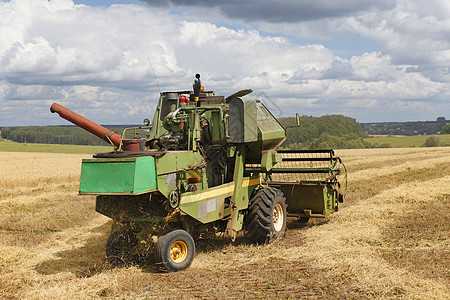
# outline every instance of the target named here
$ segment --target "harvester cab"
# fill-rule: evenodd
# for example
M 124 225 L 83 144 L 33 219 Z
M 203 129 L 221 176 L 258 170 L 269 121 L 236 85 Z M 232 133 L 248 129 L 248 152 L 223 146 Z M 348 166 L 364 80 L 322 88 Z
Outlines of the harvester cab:
M 226 98 L 211 91 L 204 91 L 198 73 L 191 91 L 162 92 L 151 125 L 147 119 L 143 126 L 125 129 L 121 136 L 55 103 L 50 110 L 114 145 L 114 151 L 96 154 L 90 159 L 83 159 L 80 181 L 80 194 L 96 194 L 96 211 L 113 219 L 113 227 L 106 245 L 106 256 L 112 265 L 155 262 L 159 270 L 176 271 L 189 267 L 195 255 L 195 240 L 212 233 L 225 235 L 234 240 L 241 231 L 250 242 L 267 243 L 285 237 L 287 217 L 295 217 L 301 222 L 307 222 L 311 217 L 323 218 L 336 211 L 345 194 L 345 167 L 332 150 L 277 150 L 285 139 L 285 129 L 260 100 L 245 101 L 241 98 L 252 90 L 240 91 Z

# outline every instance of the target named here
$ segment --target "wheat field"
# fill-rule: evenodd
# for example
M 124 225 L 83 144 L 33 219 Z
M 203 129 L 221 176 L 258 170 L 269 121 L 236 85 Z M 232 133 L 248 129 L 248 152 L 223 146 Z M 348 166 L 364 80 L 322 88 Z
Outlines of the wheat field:
M 450 147 L 434 148 L 343 150 L 336 151 L 347 166 L 349 182 L 347 196 L 339 211 L 326 220 L 314 220 L 305 225 L 289 220 L 286 238 L 269 245 L 251 246 L 241 237 L 233 243 L 226 239 L 200 240 L 197 246 L 197 253 L 191 268 L 180 272 L 165 274 L 150 268 L 114 268 L 106 262 L 104 246 L 111 226 L 111 220 L 94 212 L 95 200 L 94 196 L 78 196 L 78 189 L 81 159 L 91 156 L 78 154 L 21 153 L 0 152 L 0 299 L 190 299 L 194 298 L 209 299 L 349 299 L 450 299 Z

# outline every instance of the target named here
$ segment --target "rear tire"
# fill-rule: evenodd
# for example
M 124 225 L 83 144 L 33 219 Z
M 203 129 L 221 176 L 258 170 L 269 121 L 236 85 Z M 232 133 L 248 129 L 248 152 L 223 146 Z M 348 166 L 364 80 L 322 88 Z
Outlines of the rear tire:
M 155 250 L 157 264 L 160 270 L 170 272 L 182 270 L 188 268 L 191 264 L 195 255 L 195 244 L 191 235 L 184 230 L 175 230 L 170 232 L 165 235 L 159 237 L 156 246 L 156 252 Z
M 248 237 L 255 242 L 260 244 L 273 242 L 273 241 L 284 238 L 286 232 L 287 212 L 286 200 L 283 194 L 279 189 L 268 187 L 258 189 L 250 201 L 249 205 L 248 214 L 246 215 L 244 223 L 247 231 Z

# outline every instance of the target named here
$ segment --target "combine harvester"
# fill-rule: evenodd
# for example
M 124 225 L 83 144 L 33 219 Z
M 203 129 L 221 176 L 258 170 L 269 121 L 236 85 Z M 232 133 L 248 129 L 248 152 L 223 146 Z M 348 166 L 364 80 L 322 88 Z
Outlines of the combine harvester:
M 96 195 L 96 211 L 113 219 L 112 231 L 106 244 L 106 256 L 112 265 L 147 264 L 151 253 L 156 257 L 156 265 L 160 270 L 177 271 L 189 267 L 195 255 L 195 240 L 209 233 L 222 233 L 234 240 L 242 229 L 249 240 L 256 243 L 269 243 L 285 236 L 287 217 L 295 217 L 304 224 L 311 218 L 323 218 L 338 210 L 339 203 L 343 201 L 346 182 L 346 171 L 341 161 L 332 150 L 277 150 L 285 139 L 285 130 L 260 100 L 246 101 L 240 99 L 252 90 L 243 90 L 226 98 L 211 91 L 204 91 L 197 73 L 193 91 L 162 92 L 151 126 L 148 119 L 144 120 L 144 126 L 125 129 L 121 136 L 83 117 L 56 103 L 51 106 L 51 112 L 56 112 L 63 118 L 85 129 L 112 144 L 115 148 L 113 152 L 95 154 L 92 159 L 83 159 L 80 182 L 80 194 Z M 297 113 L 297 126 L 300 121 Z

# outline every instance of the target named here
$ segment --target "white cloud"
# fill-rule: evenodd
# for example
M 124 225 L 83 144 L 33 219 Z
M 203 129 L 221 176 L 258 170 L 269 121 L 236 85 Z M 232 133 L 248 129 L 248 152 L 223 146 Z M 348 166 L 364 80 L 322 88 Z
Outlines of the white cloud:
M 391 64 L 410 65 L 419 65 L 421 69 L 431 66 L 432 71 L 425 73 L 426 76 L 442 81 L 450 82 L 450 78 L 447 71 L 450 63 L 450 5 L 448 1 L 434 0 L 398 0 L 392 2 L 393 6 L 388 9 L 375 9 L 357 10 L 352 14 L 329 18 L 317 18 L 309 20 L 296 22 L 286 22 L 279 24 L 263 21 L 257 25 L 268 32 L 283 32 L 297 37 L 315 39 L 325 39 L 345 35 L 359 35 L 365 38 L 376 42 L 382 55 L 391 57 Z M 437 69 L 441 66 L 446 66 L 444 72 Z M 368 1 L 357 1 L 362 3 Z
M 14 0 L 0 3 L 0 105 L 4 107 L 0 112 L 0 125 L 65 123 L 48 114 L 48 106 L 53 101 L 58 101 L 102 123 L 138 123 L 153 112 L 158 95 L 149 60 L 162 90 L 191 89 L 194 73 L 201 73 L 204 86 L 226 95 L 244 88 L 253 88 L 256 94 L 263 92 L 277 103 L 285 115 L 291 115 L 296 111 L 314 115 L 344 112 L 362 121 L 384 120 L 385 114 L 371 115 L 364 110 L 383 111 L 388 102 L 393 115 L 407 109 L 413 110 L 424 103 L 428 104 L 426 120 L 450 112 L 443 101 L 450 95 L 448 68 L 450 58 L 448 5 L 436 2 L 422 10 L 420 1 L 399 1 L 393 10 L 386 6 L 367 10 L 364 5 L 358 7 L 356 16 L 348 11 L 336 17 L 317 16 L 321 21 L 298 22 L 294 20 L 279 24 L 257 23 L 264 28 L 282 31 L 304 37 L 310 35 L 358 34 L 376 40 L 381 50 L 344 59 L 320 43 L 306 44 L 275 34 L 269 36 L 255 29 L 236 29 L 201 20 L 187 20 L 187 16 L 171 14 L 168 9 L 134 5 L 113 5 L 107 8 L 73 4 L 70 0 Z M 36 115 L 23 114 L 31 104 Z

